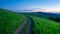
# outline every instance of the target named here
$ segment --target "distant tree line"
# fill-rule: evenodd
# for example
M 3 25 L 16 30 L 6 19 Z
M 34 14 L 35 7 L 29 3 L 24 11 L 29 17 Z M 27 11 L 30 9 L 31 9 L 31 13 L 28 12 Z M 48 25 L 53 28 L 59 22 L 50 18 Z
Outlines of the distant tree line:
M 57 22 L 60 22 L 60 18 L 56 17 L 49 17 L 49 19 Z

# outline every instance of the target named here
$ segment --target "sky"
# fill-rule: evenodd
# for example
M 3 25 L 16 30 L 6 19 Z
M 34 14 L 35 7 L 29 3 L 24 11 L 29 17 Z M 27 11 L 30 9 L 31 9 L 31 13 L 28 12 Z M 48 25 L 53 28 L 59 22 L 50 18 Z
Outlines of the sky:
M 12 10 L 16 11 L 19 10 L 32 10 L 34 12 L 42 11 L 43 12 L 60 12 L 60 0 L 0 0 L 0 8 L 2 8 Z

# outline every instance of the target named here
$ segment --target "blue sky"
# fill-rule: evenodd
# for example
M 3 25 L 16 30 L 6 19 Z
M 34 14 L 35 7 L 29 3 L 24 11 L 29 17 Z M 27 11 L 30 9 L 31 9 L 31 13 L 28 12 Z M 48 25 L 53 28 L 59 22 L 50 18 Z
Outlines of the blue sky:
M 46 9 L 41 11 L 46 11 L 51 12 L 49 11 L 53 12 L 53 11 L 57 12 L 55 11 L 59 12 L 60 10 L 60 0 L 0 0 L 0 8 L 2 8 L 11 10 L 15 10 L 28 9 L 37 9 L 34 11 L 38 11 L 40 9 Z M 39 8 L 39 9 L 38 10 L 38 8 Z

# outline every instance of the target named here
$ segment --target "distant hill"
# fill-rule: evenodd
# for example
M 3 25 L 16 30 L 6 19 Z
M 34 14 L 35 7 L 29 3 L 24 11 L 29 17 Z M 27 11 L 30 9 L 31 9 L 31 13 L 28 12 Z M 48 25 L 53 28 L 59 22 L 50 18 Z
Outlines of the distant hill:
M 57 13 L 58 16 L 60 16 L 60 13 Z
M 33 12 L 29 13 L 23 13 L 23 14 L 35 16 L 44 18 L 55 17 L 60 17 L 60 16 L 59 16 L 56 14 L 51 13 L 41 12 Z

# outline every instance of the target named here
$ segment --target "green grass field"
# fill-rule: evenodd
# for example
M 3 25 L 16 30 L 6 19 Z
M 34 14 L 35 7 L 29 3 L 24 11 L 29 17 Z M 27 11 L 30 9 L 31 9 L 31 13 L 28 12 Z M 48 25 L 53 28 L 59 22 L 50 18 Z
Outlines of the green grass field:
M 33 30 L 34 34 L 60 34 L 60 23 L 55 22 L 47 19 L 36 17 L 32 17 L 33 21 L 34 21 L 34 25 Z
M 8 10 L 0 9 L 0 34 L 13 34 L 17 28 L 21 27 L 20 26 L 23 22 L 25 18 L 25 16 L 21 14 L 18 14 L 14 12 L 12 12 Z
M 36 34 L 60 34 L 60 23 L 54 21 L 44 18 L 37 17 L 32 15 L 33 14 L 29 15 L 25 14 L 25 15 L 22 13 L 18 14 L 20 13 L 13 12 L 8 10 L 2 9 L 0 9 L 0 34 L 12 34 L 19 28 L 21 24 L 23 24 L 24 21 L 26 17 L 24 16 L 30 16 L 33 20 L 34 24 L 33 25 L 33 33 Z M 24 26 L 26 27 L 24 27 L 22 32 L 21 33 L 24 34 L 25 33 L 29 24 L 29 20 L 27 20 L 27 25 Z M 24 33 L 23 33 L 23 32 L 24 32 Z

